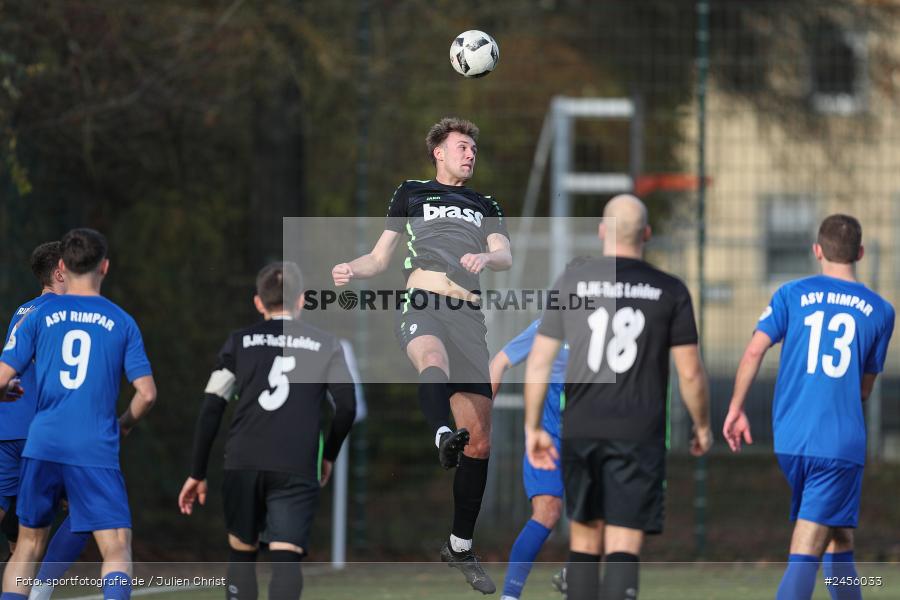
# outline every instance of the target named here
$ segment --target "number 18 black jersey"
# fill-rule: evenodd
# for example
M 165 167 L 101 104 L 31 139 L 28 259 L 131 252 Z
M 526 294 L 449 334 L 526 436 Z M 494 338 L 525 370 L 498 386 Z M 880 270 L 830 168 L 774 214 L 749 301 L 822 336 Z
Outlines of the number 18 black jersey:
M 280 471 L 316 478 L 319 451 L 322 408 L 329 386 L 353 384 L 338 337 L 300 321 L 272 319 L 231 333 L 219 354 L 217 366 L 205 391 L 236 403 L 226 443 L 225 468 Z
M 683 282 L 640 259 L 604 257 L 574 260 L 552 288 L 559 300 L 557 309 L 548 305 L 539 330 L 541 334 L 568 341 L 569 359 L 566 377 L 566 405 L 563 422 L 563 437 L 644 441 L 664 440 L 666 426 L 666 405 L 669 368 L 669 349 L 674 346 L 698 343 L 698 338 L 690 295 Z

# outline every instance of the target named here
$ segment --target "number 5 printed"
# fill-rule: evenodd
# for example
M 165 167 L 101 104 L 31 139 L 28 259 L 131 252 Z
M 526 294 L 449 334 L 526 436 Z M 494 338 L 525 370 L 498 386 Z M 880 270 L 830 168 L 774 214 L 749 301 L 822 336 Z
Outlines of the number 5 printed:
M 274 411 L 281 407 L 287 399 L 289 394 L 289 381 L 286 374 L 295 369 L 297 359 L 293 356 L 276 356 L 274 360 L 268 376 L 268 381 L 270 388 L 275 388 L 272 390 L 266 390 L 261 393 L 258 400 L 262 408 L 268 411 Z

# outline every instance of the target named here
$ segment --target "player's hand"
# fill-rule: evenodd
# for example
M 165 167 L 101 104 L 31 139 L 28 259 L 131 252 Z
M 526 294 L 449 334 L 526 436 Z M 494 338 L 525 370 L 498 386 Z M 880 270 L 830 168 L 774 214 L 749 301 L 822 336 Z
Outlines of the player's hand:
M 335 265 L 332 270 L 332 276 L 334 284 L 339 287 L 348 284 L 354 275 L 350 266 L 349 263 L 340 263 L 342 264 Z
M 559 457 L 551 436 L 545 430 L 539 429 L 534 430 L 526 429 L 526 453 L 529 461 L 533 467 L 546 470 L 557 470 L 556 461 Z
M 333 462 L 328 460 L 322 459 L 321 470 L 320 487 L 325 487 L 330 479 L 332 473 L 333 467 Z
M 463 255 L 460 259 L 460 264 L 469 272 L 477 274 L 483 270 L 489 261 L 488 256 L 482 253 L 478 254 L 470 254 L 472 253 Z
M 183 486 L 178 499 L 178 503 L 181 513 L 187 515 L 192 514 L 194 502 L 199 501 L 200 506 L 205 505 L 208 491 L 208 486 L 206 480 L 198 480 L 189 476 Z
M 690 453 L 694 456 L 701 456 L 707 453 L 713 445 L 713 434 L 711 428 L 708 426 L 697 428 L 699 427 L 694 426 L 690 446 Z
M 723 427 L 723 435 L 733 452 L 740 452 L 742 441 L 748 444 L 753 444 L 749 422 L 744 411 L 738 409 L 730 408 L 725 420 Z
M 21 385 L 19 378 L 13 378 L 9 383 L 6 389 L 5 393 L 0 401 L 7 402 L 13 402 L 21 398 L 24 393 L 24 390 Z

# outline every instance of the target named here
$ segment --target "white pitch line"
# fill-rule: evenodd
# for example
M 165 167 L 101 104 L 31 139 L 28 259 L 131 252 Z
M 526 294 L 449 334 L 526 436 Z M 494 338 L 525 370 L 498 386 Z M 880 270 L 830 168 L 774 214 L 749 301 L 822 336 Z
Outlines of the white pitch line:
M 152 595 L 177 591 L 189 591 L 207 588 L 210 586 L 202 586 L 192 585 L 190 586 L 164 586 L 152 588 L 145 588 L 132 591 L 131 596 L 137 596 Z M 89 595 L 64 599 L 67 600 L 104 600 L 103 593 L 99 594 Z

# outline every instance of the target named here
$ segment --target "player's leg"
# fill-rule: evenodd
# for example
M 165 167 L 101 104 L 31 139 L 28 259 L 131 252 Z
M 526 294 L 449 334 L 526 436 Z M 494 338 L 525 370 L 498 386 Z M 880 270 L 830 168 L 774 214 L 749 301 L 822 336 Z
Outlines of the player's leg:
M 834 527 L 855 527 L 858 519 L 859 495 L 861 489 L 862 467 L 845 461 L 779 454 L 777 458 L 780 466 L 792 489 L 791 520 L 796 521 L 791 541 L 789 558 L 776 598 L 780 600 L 792 599 L 803 600 L 812 596 L 822 555 L 832 538 Z
M 290 474 L 269 472 L 266 476 L 266 525 L 262 540 L 268 543 L 272 565 L 272 577 L 269 587 L 269 600 L 297 600 L 301 596 L 303 584 L 301 561 L 305 555 L 314 516 L 318 507 L 320 487 L 318 482 Z
M 639 558 L 644 538 L 644 530 L 616 526 L 608 524 L 605 529 L 604 536 L 606 546 L 604 559 L 605 567 L 602 579 L 601 594 L 603 598 L 615 599 L 636 598 L 639 584 Z
M 18 536 L 18 521 L 15 514 L 15 496 L 0 496 L 0 529 L 7 540 L 9 548 L 9 553 L 12 554 L 15 550 L 15 543 Z
M 47 600 L 52 597 L 54 587 L 52 582 L 62 577 L 72 564 L 78 559 L 91 536 L 90 532 L 73 532 L 71 526 L 71 518 L 67 515 L 51 538 L 36 578 L 44 584 L 32 587 L 28 600 Z
M 567 562 L 565 577 L 569 600 L 596 600 L 599 594 L 600 574 L 600 561 L 604 545 L 603 530 L 605 519 L 605 509 L 603 502 L 602 464 L 598 462 L 600 441 L 584 439 L 563 439 L 561 456 L 562 472 L 565 493 L 566 513 L 570 520 L 570 550 Z
M 475 524 L 480 510 L 487 479 L 488 461 L 490 450 L 490 416 L 492 401 L 483 395 L 467 392 L 455 392 L 450 399 L 453 415 L 459 431 L 468 431 L 470 435 L 469 442 L 459 459 L 459 465 L 454 477 L 453 493 L 454 501 L 454 515 L 450 538 L 441 550 L 441 558 L 452 566 L 461 570 L 472 587 L 483 593 L 494 593 L 496 586 L 478 562 L 472 551 Z
M 562 506 L 563 486 L 560 465 L 554 470 L 537 469 L 531 466 L 527 456 L 523 456 L 523 481 L 526 493 L 531 500 L 532 510 L 531 518 L 522 529 L 511 549 L 508 568 L 504 583 L 502 600 L 519 598 L 537 555 L 562 514 Z M 560 451 L 559 438 L 554 438 L 556 449 Z
M 103 595 L 105 600 L 128 600 L 131 596 L 131 577 L 133 572 L 131 544 L 132 540 L 132 532 L 130 528 L 113 528 L 109 529 L 95 530 L 93 534 L 103 561 L 101 568 L 101 575 L 103 583 Z
M 31 579 L 45 549 L 51 524 L 64 489 L 63 464 L 30 459 L 22 459 L 21 463 L 19 492 L 16 511 L 19 521 L 19 533 L 16 550 L 6 568 L 3 578 L 3 593 L 0 600 L 25 600 L 29 592 L 30 585 L 23 585 L 26 581 Z
M 458 427 L 469 432 L 469 443 L 464 449 L 454 479 L 454 515 L 451 542 L 451 548 L 458 552 L 470 550 L 475 527 L 487 481 L 488 465 L 490 450 L 491 418 L 492 402 L 490 398 L 469 392 L 455 392 L 451 398 L 451 405 L 454 419 Z
M 570 549 L 566 569 L 566 577 L 568 600 L 596 600 L 599 594 L 600 584 L 600 562 L 603 551 L 604 520 L 597 519 L 581 522 L 573 519 L 570 523 Z
M 68 500 L 70 525 L 73 532 L 92 532 L 103 560 L 101 568 L 104 599 L 109 600 L 129 599 L 131 595 L 132 558 L 131 549 L 131 518 L 124 478 L 120 470 L 116 468 L 86 467 L 62 465 L 65 493 Z
M 37 528 L 28 527 L 20 523 L 16 552 L 11 556 L 4 573 L 1 600 L 26 600 L 31 587 L 29 583 L 44 552 L 50 531 L 49 525 Z
M 627 441 L 604 440 L 599 444 L 599 462 L 603 480 L 603 503 L 606 516 L 604 570 L 601 587 L 603 597 L 612 599 L 637 598 L 639 587 L 640 554 L 645 534 L 660 534 L 663 528 L 665 497 L 665 470 L 666 448 L 663 442 L 646 443 Z
M 259 546 L 259 535 L 264 525 L 265 513 L 265 498 L 260 480 L 262 475 L 259 471 L 225 469 L 223 480 L 223 501 L 229 548 L 229 555 L 226 576 L 226 599 L 245 600 L 258 600 L 258 585 L 256 571 L 256 563 Z
M 830 595 L 833 600 L 862 600 L 861 586 L 856 582 L 858 575 L 855 565 L 854 550 L 854 536 L 853 529 L 848 527 L 833 528 L 831 540 L 826 549 L 823 559 L 823 573 L 825 582 Z
M 562 501 L 560 497 L 547 495 L 539 495 L 533 497 L 531 501 L 533 510 L 531 518 L 521 530 L 511 549 L 508 568 L 504 583 L 502 600 L 514 600 L 519 598 L 523 589 L 534 562 L 538 554 L 561 515 L 562 509 Z

